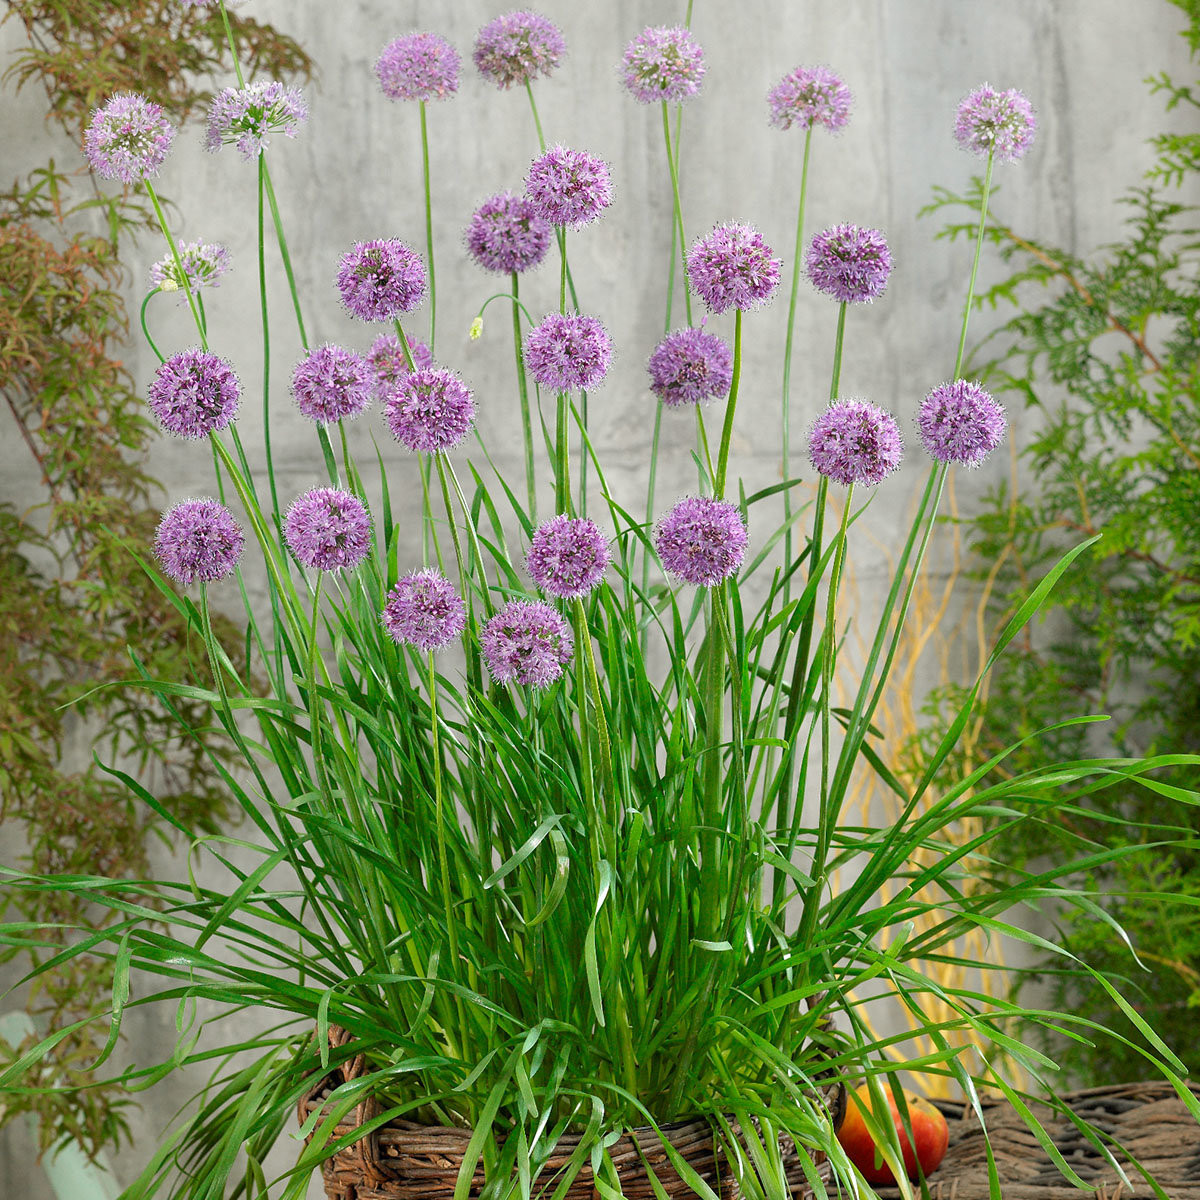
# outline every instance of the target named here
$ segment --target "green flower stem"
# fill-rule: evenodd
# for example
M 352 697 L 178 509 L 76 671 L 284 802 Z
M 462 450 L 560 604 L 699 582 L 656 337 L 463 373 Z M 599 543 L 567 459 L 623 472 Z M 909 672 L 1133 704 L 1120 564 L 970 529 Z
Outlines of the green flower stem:
M 435 350 L 436 314 L 436 279 L 434 261 L 433 227 L 429 157 L 429 145 L 427 127 L 426 100 L 419 101 L 425 210 L 425 222 L 429 285 L 430 319 L 429 346 L 432 354 Z
M 708 434 L 701 406 L 696 405 L 697 438 L 701 451 L 703 460 L 707 470 L 707 481 L 704 477 L 704 470 L 700 472 L 701 476 L 700 483 L 702 489 L 706 486 L 711 489 L 716 476 L 712 459 Z
M 599 755 L 599 763 L 605 812 L 608 819 L 610 860 L 616 863 L 617 829 L 620 817 L 615 790 L 615 782 L 609 733 L 585 608 L 582 599 L 578 598 L 574 602 L 576 625 L 576 650 L 580 669 L 586 680 L 591 699 L 591 707 Z M 581 708 L 581 723 L 585 714 Z
M 537 511 L 534 442 L 531 409 L 523 352 L 520 321 L 521 306 L 518 297 L 518 273 L 514 270 L 511 274 L 513 339 L 524 443 L 524 452 L 530 522 L 537 525 Z
M 297 324 L 300 342 L 305 352 L 310 349 L 305 329 L 300 300 L 290 255 L 268 166 L 264 155 L 260 155 L 262 173 L 278 244 L 291 296 Z
M 743 314 L 740 308 L 735 310 L 735 320 L 732 376 L 718 456 L 714 484 L 714 495 L 719 499 L 724 499 L 728 461 L 741 374 L 742 358 L 742 324 Z
M 263 385 L 262 398 L 264 447 L 273 508 L 278 523 L 280 511 L 271 445 L 270 420 L 270 345 L 265 250 L 265 158 L 261 153 L 258 157 L 257 222 L 257 247 L 260 305 L 263 340 Z M 282 540 L 282 526 L 278 533 Z
M 665 99 L 662 103 L 662 122 L 673 195 L 673 243 L 675 230 L 677 230 L 684 289 L 684 295 L 688 326 L 692 325 L 693 321 L 690 300 L 690 291 L 687 266 L 685 229 L 682 213 L 679 183 L 677 156 L 673 153 L 668 106 Z M 672 248 L 672 266 L 674 261 L 674 248 Z
M 245 82 L 230 20 L 226 7 L 225 0 L 221 0 L 219 5 L 227 42 L 230 51 L 239 88 L 245 88 Z
M 968 323 L 973 302 L 982 247 L 985 235 L 994 162 L 994 151 L 988 155 L 982 192 L 979 223 L 975 241 L 972 269 L 970 274 L 954 368 L 953 377 L 956 381 L 960 376 L 965 354 Z
M 430 559 L 430 546 L 432 545 L 440 570 L 444 572 L 443 559 L 434 524 L 430 502 L 431 464 L 427 456 L 421 456 L 419 460 L 419 470 L 424 496 L 422 550 L 423 566 L 428 566 Z M 399 319 L 395 318 L 393 323 L 406 364 L 410 373 L 415 372 L 416 366 L 409 343 Z
M 556 464 L 556 514 L 570 514 L 571 508 L 570 470 L 570 445 L 568 419 L 568 393 L 560 391 L 557 395 L 556 406 L 555 452 Z
M 147 307 L 154 296 L 162 292 L 162 288 L 156 287 L 148 293 L 142 303 L 139 313 L 140 324 L 145 340 L 161 364 L 165 362 L 165 358 L 154 341 L 149 332 L 147 321 Z
M 148 178 L 143 181 L 156 215 L 161 231 L 166 239 L 180 280 L 186 283 L 187 275 L 175 239 L 171 233 L 163 210 L 155 189 Z M 191 288 L 184 286 L 183 290 L 199 335 L 202 350 L 209 350 L 204 324 L 196 307 L 196 298 Z
M 786 333 L 782 388 L 781 442 L 782 477 L 785 482 L 791 477 L 790 454 L 790 383 L 798 289 L 800 279 L 807 186 L 813 128 L 811 124 L 806 131 L 796 227 L 791 286 Z M 783 561 L 786 565 L 792 561 L 791 492 L 789 488 L 783 492 L 784 517 L 787 527 L 784 537 Z M 790 598 L 790 579 L 784 581 L 783 602 L 785 606 Z
M 530 80 L 526 79 L 525 86 L 536 129 L 540 149 L 542 153 L 546 153 L 546 142 Z

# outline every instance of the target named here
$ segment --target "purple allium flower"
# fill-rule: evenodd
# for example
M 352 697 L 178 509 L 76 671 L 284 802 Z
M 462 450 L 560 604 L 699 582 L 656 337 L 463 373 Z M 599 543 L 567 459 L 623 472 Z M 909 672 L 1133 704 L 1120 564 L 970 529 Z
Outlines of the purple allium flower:
M 622 65 L 622 80 L 626 88 L 637 101 L 644 103 L 663 101 L 681 101 L 695 94 L 705 73 L 703 50 L 684 26 L 647 28 L 625 48 Z
M 209 244 L 196 241 L 187 243 L 180 243 L 177 247 L 183 270 L 182 279 L 173 255 L 169 254 L 152 265 L 150 275 L 152 285 L 166 292 L 181 291 L 186 287 L 194 292 L 206 287 L 218 287 L 220 279 L 229 268 L 230 256 L 227 248 L 218 244 Z M 186 295 L 180 295 L 180 302 L 186 301 Z
M 556 144 L 532 163 L 525 184 L 526 194 L 539 214 L 552 224 L 578 229 L 595 220 L 612 201 L 611 184 L 607 164 L 601 159 L 584 151 L 578 151 Z
M 571 599 L 583 597 L 599 583 L 610 558 L 607 542 L 596 523 L 586 518 L 574 518 L 560 514 L 539 526 L 534 534 L 526 562 L 530 576 L 541 590 L 557 598 Z
M 671 574 L 697 586 L 714 586 L 734 574 L 743 562 L 748 542 L 747 532 L 739 509 L 734 503 L 710 497 L 685 497 L 676 503 L 660 521 L 655 533 L 655 545 L 664 568 Z
M 319 486 L 296 498 L 287 511 L 284 527 L 285 538 L 297 560 L 305 566 L 324 571 L 355 567 L 369 552 L 371 540 L 371 523 L 369 515 L 361 500 L 350 492 Z
M 517 600 L 508 603 L 485 624 L 480 636 L 481 647 L 491 675 L 496 682 L 504 684 L 515 682 L 541 688 L 547 687 L 560 677 L 573 652 L 573 636 L 569 625 L 555 609 L 542 602 Z
M 387 424 L 398 441 L 414 452 L 436 453 L 452 449 L 465 439 L 474 421 L 475 411 L 471 392 L 459 378 L 447 369 L 423 368 L 398 379 L 386 394 L 384 413 Z
M 699 403 L 727 394 L 732 381 L 732 356 L 729 348 L 723 340 L 698 328 L 686 328 L 671 333 L 658 344 L 647 363 L 652 392 L 666 405 L 673 407 Z
M 814 287 L 839 301 L 855 303 L 869 302 L 881 295 L 885 289 L 892 266 L 892 259 L 885 237 L 880 231 L 850 224 L 841 224 L 822 231 L 813 237 L 806 256 L 806 270 Z
M 720 314 L 731 308 L 743 310 L 766 301 L 779 284 L 782 262 L 772 256 L 770 248 L 755 229 L 749 225 L 731 223 L 716 226 L 711 232 L 695 242 L 688 256 L 687 263 L 691 286 L 713 313 Z
M 84 138 L 84 150 L 92 170 L 103 178 L 116 179 L 131 185 L 157 174 L 172 144 L 174 131 L 161 106 L 136 93 L 125 93 L 114 96 L 94 112 Z
M 897 468 L 902 457 L 902 442 L 899 427 L 893 418 L 879 407 L 860 399 L 834 400 L 814 422 L 809 434 L 809 455 L 814 468 L 822 475 L 844 485 L 860 484 L 875 485 Z
M 496 18 L 484 26 L 478 33 L 473 54 L 473 62 L 484 77 L 503 89 L 515 84 L 524 85 L 540 75 L 550 75 L 567 49 L 561 32 L 550 20 L 535 12 L 526 10 L 511 12 Z
M 393 39 L 383 50 L 375 68 L 383 93 L 391 99 L 419 101 L 445 99 L 457 91 L 460 57 L 452 45 L 442 37 L 430 32 L 418 32 Z
M 918 428 L 921 439 L 929 455 L 941 463 L 956 463 L 975 468 L 1002 442 L 1007 424 L 1004 410 L 985 389 L 975 382 L 958 379 L 934 388 L 921 403 L 918 414 Z
M 998 160 L 1013 162 L 1021 158 L 1032 143 L 1036 128 L 1036 120 L 1032 106 L 1026 96 L 1016 89 L 998 91 L 985 84 L 968 95 L 958 106 L 955 125 L 955 136 L 961 148 L 985 157 L 992 153 Z
M 154 544 L 155 553 L 167 574 L 186 586 L 198 580 L 214 583 L 232 572 L 241 554 L 245 540 L 243 531 L 228 509 L 213 498 L 187 499 L 175 505 L 164 514 L 157 529 Z
M 789 73 L 768 94 L 771 125 L 781 129 L 787 129 L 794 126 L 806 131 L 818 123 L 831 131 L 839 130 L 847 123 L 851 98 L 850 90 L 835 73 L 823 66 L 809 68 L 801 67 Z
M 149 405 L 161 425 L 169 432 L 185 438 L 198 439 L 223 428 L 235 417 L 240 397 L 240 384 L 230 363 L 214 354 L 200 349 L 190 349 L 173 354 L 158 367 L 149 389 Z
M 601 322 L 591 316 L 552 313 L 527 334 L 524 344 L 524 360 L 529 371 L 540 385 L 555 390 L 587 389 L 603 380 L 607 372 L 611 354 L 611 342 Z
M 376 379 L 367 361 L 358 354 L 335 345 L 327 344 L 312 351 L 298 364 L 293 373 L 291 389 L 301 414 L 313 421 L 327 424 L 356 416 L 369 406 Z
M 393 333 L 383 333 L 375 340 L 367 357 L 369 366 L 374 374 L 375 394 L 381 401 L 385 399 L 398 381 L 409 374 L 408 362 L 397 336 Z M 418 369 L 433 367 L 432 355 L 428 346 L 406 334 L 406 338 L 414 366 Z
M 522 272 L 538 265 L 545 256 L 551 241 L 551 226 L 527 197 L 505 192 L 491 197 L 476 209 L 465 235 L 467 248 L 475 262 L 486 270 L 504 273 Z
M 337 278 L 337 284 L 344 306 L 354 316 L 365 321 L 391 320 L 418 307 L 424 298 L 427 286 L 426 270 L 422 257 L 398 238 L 357 243 L 341 257 Z
M 409 643 L 424 651 L 440 650 L 462 634 L 466 621 L 466 606 L 450 582 L 434 569 L 425 569 L 403 576 L 388 593 L 382 615 L 382 622 L 389 636 L 398 643 Z
M 209 113 L 206 146 L 215 153 L 225 144 L 234 144 L 247 161 L 255 160 L 266 148 L 269 134 L 278 133 L 294 139 L 300 123 L 308 118 L 307 106 L 299 89 L 286 87 L 277 81 L 260 81 L 242 88 L 226 87 L 214 98 Z

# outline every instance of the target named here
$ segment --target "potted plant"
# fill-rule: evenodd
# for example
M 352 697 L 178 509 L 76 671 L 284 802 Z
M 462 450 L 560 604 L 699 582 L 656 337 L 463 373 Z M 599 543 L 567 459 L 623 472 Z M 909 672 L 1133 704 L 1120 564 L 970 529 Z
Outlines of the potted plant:
M 1023 155 L 1036 123 L 1022 94 L 980 87 L 958 108 L 957 138 L 987 164 L 953 377 L 933 380 L 915 415 L 929 474 L 849 704 L 835 702 L 842 580 L 857 521 L 902 454 L 896 418 L 840 391 L 840 365 L 855 306 L 883 296 L 893 264 L 882 232 L 846 223 L 803 236 L 805 173 L 790 275 L 756 229 L 733 221 L 688 240 L 683 221 L 671 111 L 701 84 L 703 52 L 685 26 L 644 30 L 625 51 L 623 81 L 635 99 L 661 107 L 675 214 L 669 268 L 684 277 L 686 319 L 655 348 L 647 373 L 660 403 L 695 408 L 696 493 L 637 513 L 618 497 L 588 433 L 586 393 L 603 379 L 613 349 L 604 327 L 576 300 L 567 243 L 613 201 L 606 163 L 581 148 L 542 145 L 521 188 L 482 203 L 465 239 L 475 262 L 504 276 L 514 335 L 514 380 L 488 392 L 523 424 L 525 480 L 494 470 L 486 445 L 453 455 L 474 435 L 475 398 L 461 375 L 405 327 L 435 293 L 429 199 L 425 255 L 391 235 L 349 246 L 336 273 L 345 309 L 380 332 L 368 354 L 310 342 L 263 145 L 270 134 L 295 135 L 306 115 L 302 95 L 277 83 L 239 81 L 213 99 L 209 147 L 232 145 L 258 168 L 260 247 L 271 226 L 285 265 L 304 353 L 291 371 L 291 394 L 314 432 L 312 487 L 281 495 L 270 451 L 271 389 L 264 391 L 262 472 L 239 434 L 240 382 L 209 338 L 201 291 L 224 267 L 213 244 L 179 245 L 152 186 L 173 129 L 143 96 L 116 96 L 96 112 L 86 145 L 94 171 L 145 188 L 167 239 L 158 287 L 183 293 L 198 344 L 159 352 L 148 404 L 166 431 L 210 443 L 216 493 L 167 510 L 145 569 L 207 650 L 209 675 L 188 686 L 152 678 L 129 647 L 138 680 L 168 708 L 201 701 L 242 755 L 242 771 L 211 761 L 247 820 L 239 857 L 208 841 L 228 885 L 9 874 L 9 887 L 76 890 L 119 915 L 63 953 L 109 954 L 114 978 L 107 1055 L 130 1005 L 179 1003 L 183 1033 L 171 1063 L 125 1072 L 131 1082 L 216 1056 L 224 1065 L 127 1194 L 213 1197 L 241 1171 L 240 1193 L 267 1194 L 262 1158 L 299 1113 L 305 1144 L 280 1193 L 296 1200 L 322 1163 L 330 1196 L 826 1195 L 831 1181 L 871 1194 L 835 1139 L 839 1084 L 864 1078 L 883 1112 L 893 1040 L 872 1034 L 861 1008 L 880 982 L 918 1015 L 927 996 L 950 1000 L 955 1017 L 921 1024 L 938 1048 L 908 1065 L 1022 1100 L 1004 1074 L 948 1039 L 960 1030 L 1038 1070 L 1047 1064 L 1010 1034 L 1015 1020 L 1071 1026 L 1072 1016 L 992 1003 L 968 986 L 940 989 L 925 962 L 962 958 L 954 939 L 971 928 L 1024 937 L 1009 914 L 1028 903 L 1090 904 L 1064 883 L 1075 861 L 1015 880 L 990 872 L 987 833 L 962 844 L 952 830 L 981 813 L 1019 821 L 1011 801 L 1050 820 L 1113 785 L 1151 787 L 1165 758 L 1057 762 L 985 784 L 986 766 L 933 797 L 927 791 L 977 698 L 973 689 L 895 823 L 871 829 L 843 819 L 851 778 L 866 770 L 899 789 L 871 729 L 949 470 L 979 462 L 1004 436 L 1004 412 L 978 383 L 960 378 L 993 164 Z M 729 472 L 747 325 L 767 299 L 804 274 L 830 301 L 830 401 L 806 434 L 816 496 L 804 504 L 786 433 L 780 481 L 751 489 Z M 562 54 L 561 33 L 539 13 L 516 12 L 488 23 L 474 46 L 475 65 L 498 86 L 531 86 Z M 424 106 L 457 87 L 458 53 L 435 33 L 395 40 L 377 64 L 385 94 Z M 771 91 L 772 119 L 811 138 L 846 121 L 849 95 L 833 71 L 799 67 Z M 213 1051 L 199 1044 L 194 1005 L 270 1012 L 269 1029 Z M 400 560 L 404 524 L 388 486 L 403 469 L 421 473 L 424 561 Z M 232 657 L 212 635 L 209 590 L 237 586 L 246 605 L 246 654 Z M 379 449 L 377 480 L 351 451 L 346 425 L 374 402 L 397 448 Z M 558 263 L 558 308 L 540 319 L 521 305 L 519 274 L 546 257 Z M 1069 551 L 1034 588 L 995 645 L 993 662 L 1087 545 Z M 1147 1059 L 1174 1081 L 1184 1067 L 1143 1023 Z M 901 1179 L 897 1133 L 864 1114 Z M 728 342 L 694 322 L 701 309 L 733 317 Z M 267 602 L 256 608 L 240 571 L 253 556 Z M 943 914 L 933 932 L 913 938 L 905 922 L 928 910 Z M 787 430 L 793 319 L 788 321 L 782 412 Z M 134 777 L 111 766 L 154 812 L 172 818 Z M 36 928 L 5 926 L 7 945 L 38 944 Z M 129 997 L 134 971 L 160 979 L 159 991 Z M 0 1080 L 13 1082 L 40 1052 L 36 1046 Z

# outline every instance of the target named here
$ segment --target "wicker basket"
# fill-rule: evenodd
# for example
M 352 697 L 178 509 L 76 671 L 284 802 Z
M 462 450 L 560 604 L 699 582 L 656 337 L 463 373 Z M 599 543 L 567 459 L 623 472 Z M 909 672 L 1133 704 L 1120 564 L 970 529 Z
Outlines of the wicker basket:
M 323 1162 L 325 1192 L 330 1200 L 451 1200 L 471 1131 L 453 1127 L 429 1126 L 395 1118 Z M 666 1197 L 682 1199 L 696 1194 L 679 1176 L 664 1151 L 659 1135 L 649 1126 L 627 1132 L 608 1150 L 628 1200 L 654 1200 L 658 1194 L 645 1172 L 648 1164 Z M 662 1127 L 676 1153 L 724 1200 L 740 1200 L 742 1193 L 725 1160 L 717 1154 L 713 1129 L 706 1120 L 672 1123 Z M 362 1076 L 366 1061 L 359 1055 L 324 1075 L 300 1101 L 297 1113 L 302 1123 L 325 1105 L 331 1092 L 342 1083 Z M 780 1143 L 794 1200 L 809 1200 L 811 1195 L 794 1148 L 787 1140 Z M 581 1140 L 578 1133 L 562 1136 L 539 1178 L 546 1186 L 562 1169 Z M 334 1135 L 341 1138 L 380 1114 L 379 1102 L 370 1096 L 339 1124 Z M 585 1164 L 564 1196 L 564 1200 L 593 1200 L 595 1193 L 590 1168 Z M 845 1091 L 836 1081 L 823 1088 L 820 1099 L 838 1124 L 844 1112 Z M 485 1182 L 482 1164 L 478 1165 L 469 1195 L 475 1200 Z M 330 1028 L 330 1042 L 337 1049 L 349 1038 L 342 1030 Z M 822 1154 L 813 1153 L 821 1178 L 829 1178 L 829 1165 Z

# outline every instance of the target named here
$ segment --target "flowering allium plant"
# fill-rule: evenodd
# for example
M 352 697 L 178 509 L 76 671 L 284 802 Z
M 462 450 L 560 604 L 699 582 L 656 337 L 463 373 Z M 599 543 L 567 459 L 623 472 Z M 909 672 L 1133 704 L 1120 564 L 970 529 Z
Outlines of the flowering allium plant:
M 649 29 L 631 41 L 622 67 L 637 98 L 660 100 L 673 219 L 664 272 L 686 288 L 650 336 L 644 450 L 651 487 L 644 512 L 624 498 L 588 422 L 587 394 L 609 371 L 613 338 L 578 300 L 566 232 L 595 223 L 616 203 L 607 164 L 590 153 L 545 144 L 531 81 L 559 65 L 565 41 L 547 18 L 524 10 L 493 19 L 478 34 L 473 60 L 492 83 L 525 87 L 540 145 L 523 190 L 497 193 L 477 207 L 465 239 L 473 263 L 510 279 L 479 304 L 472 339 L 492 302 L 511 309 L 513 374 L 477 383 L 490 418 L 522 427 L 526 487 L 514 487 L 477 427 L 468 340 L 436 350 L 426 101 L 453 93 L 457 55 L 436 33 L 395 40 L 378 63 L 385 94 L 419 101 L 427 255 L 394 236 L 355 244 L 330 282 L 353 318 L 387 325 L 368 349 L 310 344 L 282 217 L 272 222 L 296 317 L 291 394 L 313 426 L 312 486 L 282 505 L 270 448 L 270 420 L 288 385 L 271 374 L 260 422 L 239 430 L 234 369 L 211 348 L 197 274 L 185 293 L 201 346 L 165 355 L 148 389 L 151 410 L 169 431 L 209 441 L 223 499 L 187 499 L 163 515 L 150 572 L 209 653 L 208 673 L 192 688 L 244 758 L 242 773 L 212 761 L 248 821 L 236 861 L 200 831 L 186 831 L 228 876 L 227 886 L 164 882 L 148 905 L 129 881 L 12 876 L 13 887 L 72 889 L 121 916 L 78 944 L 115 962 L 110 1049 L 135 969 L 164 987 L 136 997 L 207 1008 L 274 1010 L 271 1027 L 226 1046 L 231 1064 L 142 1175 L 137 1195 L 155 1194 L 175 1158 L 187 1168 L 171 1194 L 197 1200 L 226 1195 L 235 1162 L 247 1162 L 247 1187 L 265 1196 L 264 1158 L 315 1085 L 286 1199 L 298 1200 L 321 1160 L 366 1161 L 351 1144 L 391 1120 L 457 1127 L 462 1154 L 455 1200 L 486 1170 L 488 1197 L 561 1196 L 577 1177 L 609 1199 L 622 1195 L 610 1149 L 630 1127 L 670 1145 L 672 1121 L 708 1119 L 744 1194 L 783 1198 L 802 1176 L 818 1193 L 873 1194 L 837 1144 L 822 1084 L 865 1077 L 881 1107 L 895 1039 L 875 1035 L 862 1009 L 886 983 L 937 1045 L 908 1064 L 956 1080 L 975 1106 L 984 1084 L 1019 1093 L 973 1046 L 999 1041 L 1035 1076 L 1047 1063 L 1009 1035 L 1013 1019 L 1071 1027 L 1076 1018 L 990 1002 L 974 981 L 993 961 L 962 949 L 959 934 L 1022 935 L 1009 912 L 1043 902 L 1090 907 L 1066 877 L 1117 852 L 1089 845 L 1035 877 L 1004 878 L 985 855 L 991 829 L 1020 808 L 1058 826 L 1113 783 L 1154 789 L 1153 768 L 1200 758 L 1059 762 L 1009 778 L 983 768 L 936 796 L 929 789 L 971 716 L 984 675 L 913 785 L 899 781 L 874 724 L 952 464 L 977 466 L 1002 440 L 1005 415 L 979 383 L 962 378 L 967 328 L 989 207 L 986 181 L 951 380 L 901 381 L 894 401 L 917 426 L 926 480 L 853 688 L 837 675 L 846 621 L 841 586 L 857 520 L 902 460 L 898 419 L 873 401 L 843 396 L 840 371 L 861 303 L 884 298 L 893 260 L 882 231 L 844 223 L 803 239 L 813 133 L 847 125 L 850 93 L 828 68 L 796 68 L 770 93 L 771 122 L 804 130 L 795 248 L 786 264 L 755 226 L 730 220 L 688 242 L 670 109 L 699 83 L 703 62 L 687 28 Z M 775 356 L 757 309 L 791 286 L 781 370 L 779 475 L 750 488 L 731 469 L 747 343 Z M 168 245 L 161 278 L 193 279 L 150 181 L 172 138 L 146 101 L 120 96 L 101 109 L 87 150 L 97 173 L 147 187 Z M 273 196 L 262 140 L 300 120 L 299 100 L 269 82 L 220 93 L 209 142 L 235 141 L 257 164 L 260 204 Z M 959 114 L 958 137 L 994 160 L 1015 158 L 1033 132 L 1031 109 L 1017 93 L 977 92 Z M 792 474 L 789 382 L 801 282 L 817 328 L 805 352 L 832 362 L 827 406 L 806 401 L 808 463 Z M 664 408 L 683 408 L 695 431 L 692 494 L 663 501 L 653 491 Z M 246 652 L 235 662 L 212 637 L 209 589 L 234 572 L 247 614 Z M 880 829 L 843 819 L 852 785 L 872 773 L 903 798 L 903 816 Z M 518 294 L 519 276 L 557 250 L 557 306 L 537 320 Z M 379 480 L 365 478 L 345 424 L 387 429 L 415 460 L 376 436 Z M 993 660 L 1035 612 L 1082 546 L 1054 567 L 998 639 Z M 171 1064 L 127 1070 L 128 1081 L 212 1057 L 185 1027 Z M 1147 1060 L 1173 1079 L 1183 1065 L 1142 1025 Z M 540 1173 L 564 1133 L 579 1147 L 551 1183 Z M 420 483 L 421 509 L 393 498 L 405 472 Z M 428 304 L 429 342 L 414 340 L 403 323 Z M 407 562 L 401 523 L 421 532 L 421 562 Z M 961 968 L 965 982 L 933 978 L 927 958 Z M 265 602 L 242 579 L 248 543 Z M 141 679 L 170 708 L 179 685 Z M 22 946 L 37 932 L 13 924 L 0 937 Z M 250 468 L 261 429 L 266 482 Z M 695 297 L 721 332 L 693 320 Z M 894 1132 L 881 1152 L 898 1166 Z M 114 768 L 153 807 L 153 794 Z

